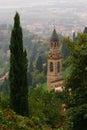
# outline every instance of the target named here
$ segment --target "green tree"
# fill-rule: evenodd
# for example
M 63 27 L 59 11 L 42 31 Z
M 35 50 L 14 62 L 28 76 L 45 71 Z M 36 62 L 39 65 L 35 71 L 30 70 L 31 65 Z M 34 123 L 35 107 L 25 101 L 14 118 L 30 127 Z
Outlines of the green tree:
M 35 89 L 30 89 L 29 94 L 29 114 L 30 118 L 33 117 L 38 117 L 42 123 L 50 125 L 52 127 L 56 127 L 56 126 L 60 127 L 61 123 L 62 124 L 64 120 L 64 118 L 61 114 L 61 105 L 62 101 L 60 97 L 59 96 L 60 94 L 59 93 L 55 93 L 55 91 L 49 92 L 46 91 L 40 87 L 39 87 Z
M 75 41 L 71 40 L 67 40 L 68 44 L 68 48 L 70 52 L 70 56 L 67 62 L 71 67 L 71 71 L 69 76 L 65 81 L 65 87 L 67 110 L 67 119 L 66 117 L 67 123 L 69 128 L 67 129 L 72 130 L 87 130 L 87 98 L 86 100 L 87 94 L 87 34 L 78 34 L 77 40 Z
M 36 65 L 37 70 L 41 73 L 43 70 L 42 63 L 42 59 L 40 55 L 37 60 Z
M 69 52 L 67 48 L 67 42 L 63 42 L 62 45 L 62 52 L 63 58 L 64 60 L 68 58 L 69 54 Z
M 45 106 L 47 106 L 43 109 L 45 109 L 44 112 L 47 120 L 47 124 L 50 124 L 52 128 L 54 128 L 58 125 L 59 128 L 61 126 L 58 124 L 62 124 L 62 121 L 60 121 L 62 117 L 61 114 L 61 99 L 57 97 L 58 95 L 59 94 L 54 91 L 50 91 L 52 92 L 47 92 L 44 97 L 45 99 Z
M 25 116 L 28 115 L 28 92 L 27 75 L 27 68 L 28 64 L 27 59 L 27 54 L 25 49 L 23 52 L 23 40 L 22 29 L 20 25 L 20 18 L 18 13 L 17 12 L 14 18 L 14 26 L 12 30 L 10 44 L 10 54 L 11 52 L 10 57 L 10 68 L 9 73 L 10 89 L 10 104 L 12 109 L 17 113 Z
M 43 111 L 44 111 L 45 106 L 44 105 L 43 96 L 44 98 L 44 92 L 42 88 L 39 87 L 35 89 L 30 89 L 29 94 L 29 116 L 32 117 L 38 117 L 42 120 L 46 119 L 45 118 L 44 116 L 45 116 Z

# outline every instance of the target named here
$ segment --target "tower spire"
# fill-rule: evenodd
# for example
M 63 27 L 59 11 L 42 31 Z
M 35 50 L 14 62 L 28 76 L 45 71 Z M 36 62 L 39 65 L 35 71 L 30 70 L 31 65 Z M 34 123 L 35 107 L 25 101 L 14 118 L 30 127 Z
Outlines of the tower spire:
M 59 40 L 58 35 L 56 31 L 55 26 L 53 32 L 54 33 L 52 33 L 50 41 L 53 42 L 58 42 Z

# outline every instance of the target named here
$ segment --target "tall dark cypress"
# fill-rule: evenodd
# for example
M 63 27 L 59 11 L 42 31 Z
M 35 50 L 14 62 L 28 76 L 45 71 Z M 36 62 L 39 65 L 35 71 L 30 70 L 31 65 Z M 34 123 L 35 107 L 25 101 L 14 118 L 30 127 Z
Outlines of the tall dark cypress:
M 18 13 L 16 11 L 16 14 L 14 18 L 14 24 L 11 35 L 10 46 L 10 68 L 9 73 L 10 89 L 10 100 L 11 108 L 17 113 L 21 115 L 26 116 L 28 115 L 28 92 L 27 75 L 27 68 L 28 64 L 27 59 L 27 54 L 25 49 L 23 52 L 23 40 L 22 29 L 20 25 L 20 18 Z
M 43 71 L 42 64 L 42 60 L 41 56 L 39 56 L 36 62 L 36 66 L 37 70 L 41 73 Z

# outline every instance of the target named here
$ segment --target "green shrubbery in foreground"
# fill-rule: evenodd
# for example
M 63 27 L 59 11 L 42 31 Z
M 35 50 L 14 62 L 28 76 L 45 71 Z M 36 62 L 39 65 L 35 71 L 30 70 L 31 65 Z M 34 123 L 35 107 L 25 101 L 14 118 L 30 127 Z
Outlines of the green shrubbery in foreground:
M 60 92 L 59 94 L 54 92 L 55 91 L 49 92 L 48 92 L 44 90 L 41 88 L 37 88 L 35 89 L 29 90 L 29 117 L 26 117 L 18 115 L 11 109 L 10 110 L 9 103 L 9 98 L 5 97 L 5 95 L 2 95 L 2 97 L 0 107 L 0 129 L 3 130 L 35 130 L 56 130 L 62 126 L 64 121 L 64 113 L 61 111 L 62 95 Z

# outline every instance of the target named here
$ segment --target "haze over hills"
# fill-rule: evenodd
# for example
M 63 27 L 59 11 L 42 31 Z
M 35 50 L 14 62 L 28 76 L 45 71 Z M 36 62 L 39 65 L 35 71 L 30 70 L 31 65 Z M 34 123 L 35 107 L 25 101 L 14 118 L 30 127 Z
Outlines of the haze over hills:
M 6 2 L 4 1 L 0 1 L 0 23 L 5 23 L 5 22 L 9 24 L 11 23 L 12 25 L 14 15 L 17 10 L 19 12 L 21 17 L 21 21 L 23 25 L 32 25 L 37 23 L 42 25 L 43 24 L 50 27 L 50 26 L 54 24 L 59 28 L 61 25 L 61 29 L 58 30 L 61 31 L 61 32 L 65 30 L 65 32 L 67 27 L 69 31 L 70 30 L 74 30 L 77 31 L 82 30 L 85 25 L 86 27 L 87 15 L 87 1 L 85 0 L 76 0 L 78 1 L 72 0 L 38 0 L 7 0 Z

